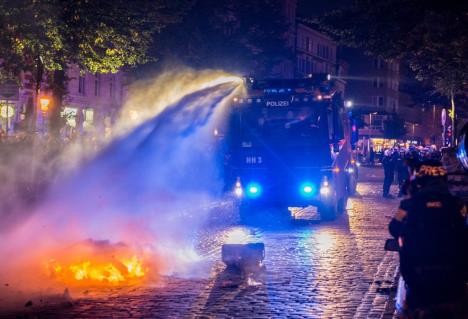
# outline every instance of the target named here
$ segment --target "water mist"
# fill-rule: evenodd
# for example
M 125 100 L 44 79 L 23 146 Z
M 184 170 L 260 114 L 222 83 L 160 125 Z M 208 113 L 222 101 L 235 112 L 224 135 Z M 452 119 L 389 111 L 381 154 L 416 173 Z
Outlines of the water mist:
M 226 103 L 232 94 L 241 87 L 240 78 L 217 71 L 196 72 L 186 71 L 166 72 L 154 80 L 136 84 L 130 90 L 129 98 L 113 128 L 115 137 L 90 160 L 74 165 L 66 165 L 67 171 L 60 174 L 61 178 L 51 186 L 46 196 L 37 207 L 20 222 L 7 229 L 0 244 L 0 255 L 4 261 L 1 266 L 0 281 L 8 284 L 8 288 L 2 288 L 4 294 L 12 291 L 42 289 L 54 286 L 63 287 L 96 281 L 102 284 L 129 284 L 145 274 L 144 281 L 154 280 L 161 274 L 190 274 L 199 258 L 193 247 L 195 232 L 205 221 L 206 207 L 219 196 L 222 188 L 213 131 L 223 120 Z M 70 163 L 78 148 L 63 152 L 61 159 Z M 99 271 L 91 268 L 96 264 L 103 266 Z M 94 279 L 90 277 L 94 270 Z

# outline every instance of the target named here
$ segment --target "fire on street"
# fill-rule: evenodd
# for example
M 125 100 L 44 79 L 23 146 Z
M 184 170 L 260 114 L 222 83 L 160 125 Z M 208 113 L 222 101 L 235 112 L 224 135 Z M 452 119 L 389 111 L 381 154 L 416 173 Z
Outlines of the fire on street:
M 190 278 L 179 276 L 164 277 L 157 286 L 133 286 L 86 288 L 72 292 L 69 299 L 62 298 L 34 300 L 30 306 L 16 312 L 2 313 L 1 319 L 21 315 L 44 318 L 136 318 L 224 317 L 253 318 L 292 317 L 303 318 L 363 318 L 369 315 L 392 317 L 393 305 L 391 298 L 394 289 L 398 265 L 398 255 L 383 250 L 385 240 L 388 236 L 387 225 L 397 204 L 396 200 L 381 201 L 380 184 L 372 180 L 373 175 L 382 173 L 378 168 L 367 171 L 368 181 L 359 184 L 359 196 L 350 199 L 347 212 L 333 222 L 277 227 L 259 227 L 221 226 L 203 231 L 199 237 L 199 252 L 212 262 L 211 273 Z M 253 280 L 241 280 L 224 271 L 225 267 L 220 261 L 220 245 L 234 236 L 235 240 L 254 241 L 264 241 L 266 248 L 265 269 Z

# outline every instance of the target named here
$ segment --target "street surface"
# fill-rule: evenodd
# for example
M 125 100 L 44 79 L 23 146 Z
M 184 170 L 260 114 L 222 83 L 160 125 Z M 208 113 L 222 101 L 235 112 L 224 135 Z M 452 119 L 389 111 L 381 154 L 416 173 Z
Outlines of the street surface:
M 152 287 L 127 287 L 91 289 L 79 296 L 72 295 L 72 301 L 57 305 L 25 307 L 21 312 L 0 314 L 1 318 L 217 318 L 391 318 L 393 310 L 391 298 L 398 266 L 398 254 L 383 251 L 385 239 L 389 237 L 387 225 L 398 204 L 398 200 L 381 199 L 382 169 L 361 168 L 361 182 L 358 187 L 359 195 L 349 200 L 347 212 L 332 222 L 294 224 L 281 227 L 218 226 L 210 229 L 200 235 L 199 251 L 213 261 L 212 273 L 204 278 L 188 279 L 173 277 L 164 278 L 160 285 Z M 266 247 L 265 271 L 247 280 L 240 280 L 224 272 L 224 266 L 220 260 L 222 239 L 233 229 L 241 229 L 247 232 L 251 240 L 264 242 Z

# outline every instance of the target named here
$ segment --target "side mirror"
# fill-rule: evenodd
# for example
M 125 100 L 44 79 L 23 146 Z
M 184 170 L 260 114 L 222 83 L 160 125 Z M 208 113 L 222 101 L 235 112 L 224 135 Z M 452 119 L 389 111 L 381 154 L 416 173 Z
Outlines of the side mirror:
M 387 251 L 391 251 L 398 252 L 400 249 L 398 241 L 395 239 L 387 239 L 385 243 L 384 250 Z

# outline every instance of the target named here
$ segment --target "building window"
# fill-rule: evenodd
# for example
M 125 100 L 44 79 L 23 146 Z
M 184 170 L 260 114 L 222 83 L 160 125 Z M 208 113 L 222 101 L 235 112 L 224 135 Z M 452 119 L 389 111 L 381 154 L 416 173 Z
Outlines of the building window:
M 307 57 L 306 66 L 306 73 L 311 74 L 309 73 L 313 73 L 312 68 L 312 63 L 310 57 Z
M 83 128 L 86 130 L 90 129 L 93 127 L 94 121 L 94 109 L 92 108 L 85 108 L 83 111 Z
M 65 106 L 61 114 L 62 117 L 65 118 L 66 124 L 71 127 L 76 127 L 76 118 L 77 108 L 74 108 Z
M 373 105 L 377 106 L 382 107 L 384 106 L 385 100 L 383 96 L 373 96 Z
M 369 129 L 378 130 L 382 130 L 384 121 L 383 117 L 384 116 L 373 113 L 371 113 L 366 116 L 365 117 L 365 121 Z
M 95 75 L 95 96 L 99 96 L 100 95 L 101 79 L 101 75 L 97 73 Z
M 323 64 L 318 62 L 314 62 L 313 64 L 313 68 L 316 73 L 319 73 L 324 72 L 323 68 Z
M 379 69 L 381 69 L 383 66 L 383 62 L 381 58 L 379 57 L 380 58 L 375 58 L 374 61 L 374 68 Z
M 376 77 L 375 79 L 374 77 L 373 83 L 373 87 L 376 88 L 382 88 L 384 85 L 383 81 L 380 77 Z
M 316 52 L 318 56 L 323 58 L 328 59 L 329 57 L 330 50 L 328 46 L 325 45 L 317 44 L 317 52 Z
M 79 79 L 78 88 L 78 92 L 80 95 L 84 95 L 86 94 L 86 90 L 85 86 L 86 82 L 85 81 L 85 77 L 81 75 L 80 74 L 78 81 Z
M 384 106 L 384 98 L 383 96 L 379 96 L 378 99 L 378 106 Z
M 397 73 L 399 72 L 399 62 L 397 61 L 393 61 L 389 63 L 389 69 L 394 72 Z

